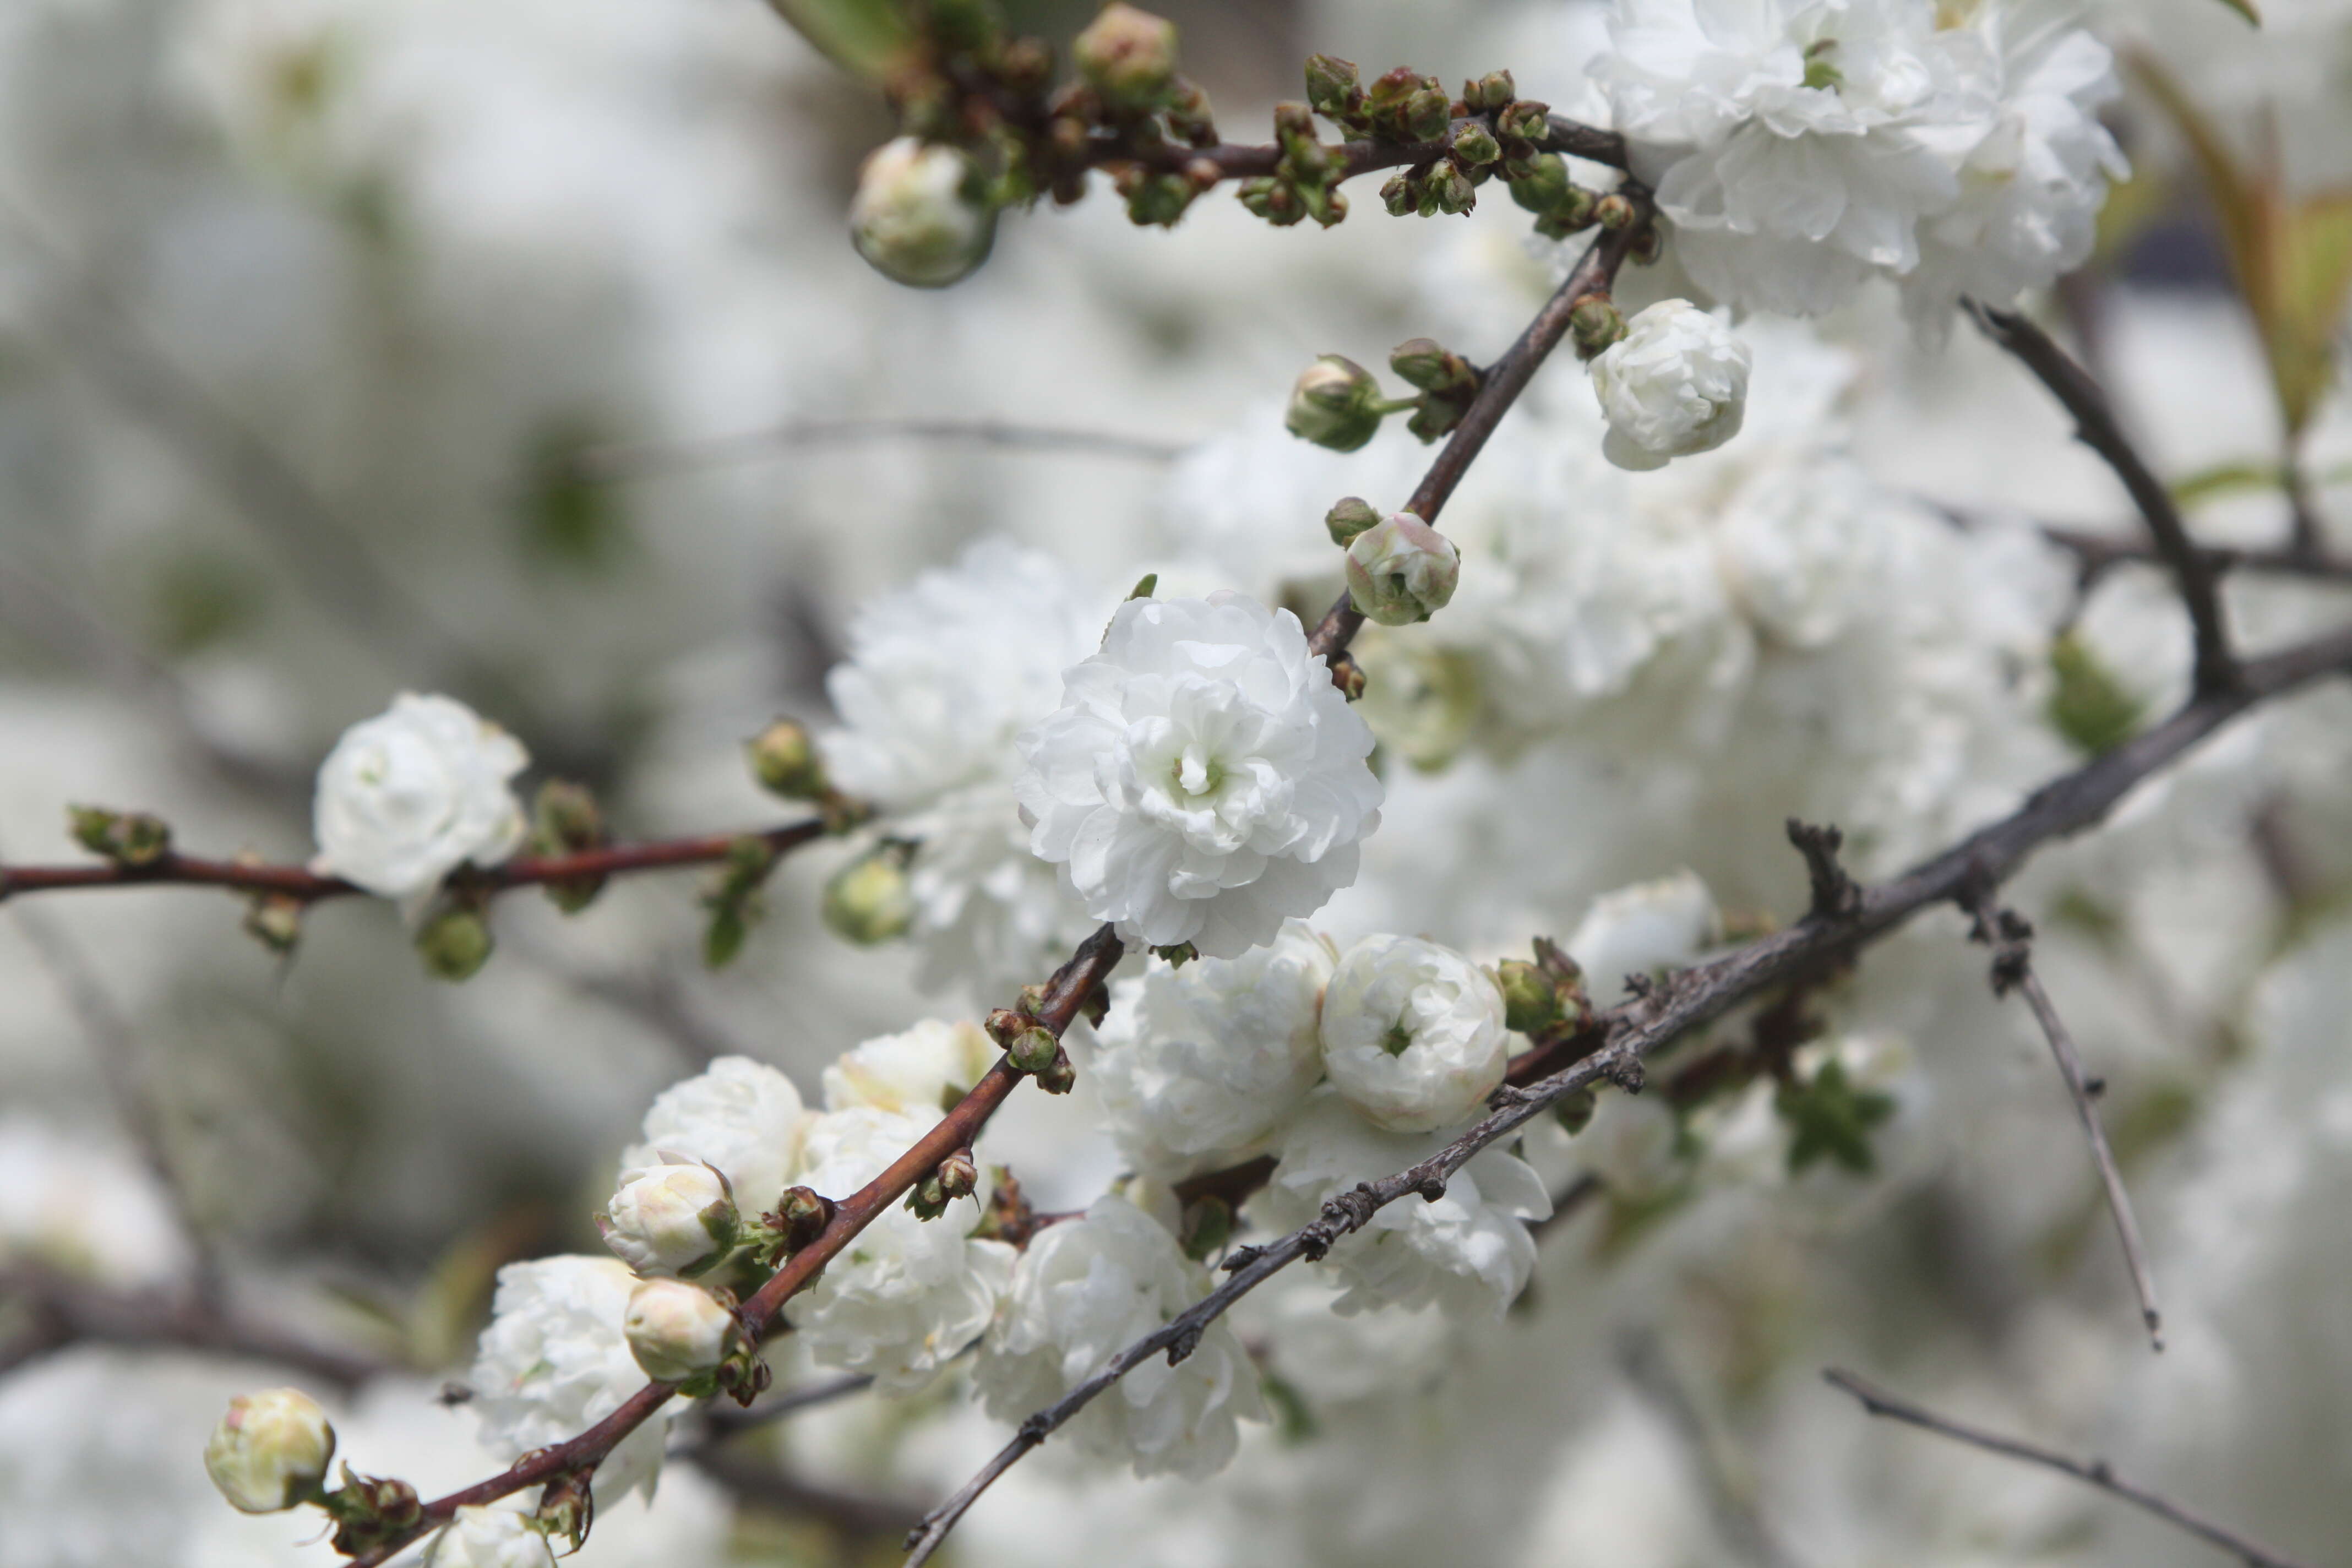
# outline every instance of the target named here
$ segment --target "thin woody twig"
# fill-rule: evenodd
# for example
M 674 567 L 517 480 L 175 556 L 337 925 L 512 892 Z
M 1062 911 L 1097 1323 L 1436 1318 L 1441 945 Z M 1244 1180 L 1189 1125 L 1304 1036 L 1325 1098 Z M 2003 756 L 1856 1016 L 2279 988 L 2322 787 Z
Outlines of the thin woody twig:
M 2109 1210 L 2113 1217 L 2152 1349 L 2159 1352 L 2165 1348 L 2154 1286 L 2132 1205 L 2094 1102 L 2096 1092 L 2084 1071 L 2077 1047 L 2033 968 L 2031 951 L 2032 927 L 2023 918 L 1983 897 L 1966 902 L 1974 919 L 1971 938 L 1993 949 L 1992 984 L 1996 996 L 2015 989 L 2023 994 L 2047 1040 L 2089 1144 Z
M 2195 634 L 2194 690 L 2205 696 L 2227 688 L 2236 677 L 2212 563 L 2198 550 L 2171 496 L 2126 434 L 2103 387 L 2039 328 L 2020 314 L 1993 310 L 1968 300 L 1963 304 L 1986 335 L 2026 365 L 2074 418 L 2076 437 L 2100 456 L 2117 475 L 2145 520 L 2154 546 L 2172 574 Z
M 794 420 L 758 429 L 698 439 L 612 443 L 584 447 L 568 460 L 572 476 L 583 481 L 601 483 L 754 461 L 791 451 L 822 446 L 849 446 L 883 439 L 968 443 L 1007 449 L 1055 452 L 1163 463 L 1182 456 L 1189 444 L 1107 432 L 1022 424 L 990 418 L 874 417 Z
M 41 1267 L 15 1266 L 0 1270 L 0 1299 L 14 1299 L 28 1306 L 37 1328 L 24 1347 L 36 1354 L 82 1342 L 130 1346 L 166 1346 L 274 1362 L 349 1390 L 393 1368 L 387 1362 L 321 1345 L 193 1297 L 164 1291 L 115 1292 Z
M 0 866 L 0 900 L 28 893 L 79 889 L 182 885 L 216 887 L 240 891 L 286 896 L 309 903 L 365 891 L 342 879 L 321 875 L 301 866 L 203 858 L 173 851 L 141 866 L 109 860 L 81 865 Z M 465 868 L 454 875 L 470 889 L 493 892 L 568 879 L 621 875 L 724 861 L 741 839 L 758 837 L 780 856 L 827 836 L 826 822 L 814 819 L 751 833 L 709 835 L 624 845 L 555 856 L 520 855 L 488 868 Z
M 1899 1421 L 1996 1454 L 2053 1469 L 2135 1505 L 2237 1557 L 2251 1568 L 2305 1568 L 2295 1560 L 2284 1557 L 2165 1497 L 2121 1479 L 2101 1459 L 2080 1460 L 2022 1440 L 1996 1434 L 1947 1417 L 1904 1400 L 1850 1372 L 1833 1368 L 1823 1371 L 1824 1381 L 1858 1399 L 1868 1415 Z
M 1240 1247 L 1226 1259 L 1231 1276 L 1195 1305 L 1120 1352 L 1057 1402 L 1032 1415 L 971 1480 L 932 1512 L 908 1541 L 908 1568 L 919 1568 L 992 1481 L 1126 1373 L 1163 1351 L 1179 1362 L 1195 1347 L 1207 1326 L 1259 1284 L 1299 1258 L 1321 1258 L 1338 1239 L 1363 1226 L 1379 1209 L 1410 1195 L 1435 1195 L 1468 1161 L 1569 1094 L 1639 1074 L 1641 1058 L 1774 985 L 1888 933 L 1929 907 L 1983 895 L 2041 847 L 2098 824 L 2129 790 L 2252 706 L 2328 675 L 2352 670 L 2352 627 L 2244 664 L 2239 682 L 2204 697 L 2127 742 L 2038 790 L 2016 811 L 1888 882 L 1864 889 L 1849 910 L 1831 915 L 1815 914 L 1708 963 L 1673 974 L 1595 1020 L 1607 1043 L 1600 1050 L 1516 1091 L 1450 1144 L 1414 1165 L 1328 1200 L 1316 1220 L 1265 1246 Z
M 916 1143 L 865 1187 L 835 1203 L 824 1230 L 796 1251 L 743 1303 L 737 1316 L 749 1341 L 757 1345 L 791 1296 L 809 1282 L 861 1232 L 951 1153 L 968 1147 L 1022 1077 L 1002 1057 L 987 1074 Z M 353 1568 L 375 1568 L 426 1532 L 449 1521 L 459 1507 L 481 1505 L 562 1476 L 592 1472 L 618 1443 L 659 1410 L 676 1392 L 676 1384 L 652 1381 L 594 1426 L 565 1442 L 533 1451 L 499 1474 L 424 1504 L 415 1523 L 352 1559 Z M 1125 948 L 1111 926 L 1104 924 L 1081 943 L 1070 961 L 1049 980 L 1031 1017 L 1058 1038 L 1123 957 Z

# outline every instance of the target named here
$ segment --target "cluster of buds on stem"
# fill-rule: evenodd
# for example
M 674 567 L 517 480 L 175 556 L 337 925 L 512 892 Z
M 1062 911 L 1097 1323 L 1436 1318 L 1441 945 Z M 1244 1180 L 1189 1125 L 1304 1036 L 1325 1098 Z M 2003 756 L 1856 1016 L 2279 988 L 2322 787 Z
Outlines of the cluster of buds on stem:
M 1015 1070 L 1034 1077 L 1041 1089 L 1051 1094 L 1066 1094 L 1076 1084 L 1075 1068 L 1057 1037 L 1028 1011 L 1002 1008 L 992 1011 L 985 1023 L 986 1031 L 1007 1053 L 1007 1061 Z
M 299 1389 L 278 1388 L 236 1397 L 206 1441 L 203 1459 L 209 1478 L 234 1509 L 251 1514 L 280 1512 L 309 1504 L 321 1508 L 335 1523 L 333 1543 L 337 1551 L 353 1556 L 410 1532 L 423 1518 L 418 1493 L 404 1480 L 360 1475 L 347 1463 L 341 1467 L 342 1485 L 330 1491 L 325 1485 L 336 1447 L 336 1435 L 321 1406 Z
M 1559 153 L 1539 153 L 1531 158 L 1506 165 L 1504 172 L 1515 203 L 1536 216 L 1535 232 L 1549 238 L 1560 239 L 1589 227 L 1598 221 L 1595 211 L 1601 199 L 1595 193 L 1572 183 L 1564 158 Z
M 1171 22 L 1118 0 L 1112 0 L 1073 41 L 1073 57 L 1081 79 L 1055 98 L 1047 138 L 1054 152 L 1076 172 L 1063 174 L 1053 187 L 1057 200 L 1074 200 L 1088 158 L 1110 167 L 1132 223 L 1172 226 L 1197 195 L 1216 184 L 1223 173 L 1213 161 L 1184 159 L 1181 149 L 1213 146 L 1217 138 L 1205 93 L 1178 73 L 1177 30 Z
M 1275 132 L 1281 153 L 1272 175 L 1244 181 L 1238 189 L 1239 199 L 1251 213 L 1282 227 L 1311 216 L 1325 228 L 1339 223 L 1348 214 L 1348 202 L 1337 186 L 1347 172 L 1345 148 L 1322 144 L 1317 135 L 1309 105 L 1283 101 L 1275 110 Z
M 969 1146 L 952 1152 L 908 1192 L 905 1206 L 926 1222 L 940 1217 L 954 1200 L 972 1194 L 978 1189 L 978 1171 Z
M 794 1185 L 779 1195 L 776 1209 L 761 1214 L 754 1224 L 746 1227 L 745 1237 L 751 1258 L 762 1267 L 772 1269 L 785 1258 L 814 1241 L 832 1221 L 836 1205 L 806 1185 Z
M 577 854 L 603 847 L 609 840 L 602 814 L 592 792 L 586 786 L 551 778 L 542 784 L 534 801 L 530 846 L 533 854 L 549 857 Z M 546 897 L 566 915 L 586 909 L 601 892 L 607 879 L 603 874 L 551 879 L 543 885 Z
M 1407 428 L 1425 445 L 1452 431 L 1465 415 L 1481 384 L 1480 374 L 1465 359 L 1427 338 L 1415 338 L 1397 346 L 1391 354 L 1391 371 L 1421 391 Z

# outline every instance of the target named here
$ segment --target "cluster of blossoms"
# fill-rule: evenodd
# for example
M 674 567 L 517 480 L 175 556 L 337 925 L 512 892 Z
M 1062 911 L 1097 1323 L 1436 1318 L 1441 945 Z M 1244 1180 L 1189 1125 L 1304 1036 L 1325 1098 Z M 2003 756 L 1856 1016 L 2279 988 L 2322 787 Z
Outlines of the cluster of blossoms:
M 2097 116 L 2119 92 L 2109 49 L 2073 23 L 2066 6 L 2032 0 L 1756 0 L 1734 5 L 1683 0 L 1618 0 L 1608 49 L 1592 69 L 1630 145 L 1633 172 L 1654 187 L 1685 268 L 1720 301 L 1739 308 L 1816 315 L 1846 301 L 1873 275 L 1894 278 L 1920 331 L 1938 336 L 1963 294 L 2002 307 L 2086 259 L 2107 184 L 2126 173 L 2121 153 Z

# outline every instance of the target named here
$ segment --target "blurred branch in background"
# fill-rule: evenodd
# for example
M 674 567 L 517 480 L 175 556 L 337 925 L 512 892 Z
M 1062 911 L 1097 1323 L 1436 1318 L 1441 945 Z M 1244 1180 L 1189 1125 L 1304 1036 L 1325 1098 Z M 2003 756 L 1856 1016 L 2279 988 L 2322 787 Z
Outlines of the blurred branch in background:
M 1167 463 L 1182 455 L 1190 444 L 1096 431 L 1030 425 L 988 418 L 971 419 L 877 417 L 795 421 L 737 434 L 688 440 L 616 443 L 586 447 L 570 458 L 572 474 L 584 482 L 608 482 L 765 460 L 793 451 L 897 440 L 974 445 L 1003 449 L 1090 456 L 1150 463 Z
M 1897 1420 L 1984 1450 L 2053 1469 L 2130 1502 L 2241 1559 L 2250 1568 L 2305 1568 L 2302 1564 L 2272 1552 L 2245 1538 L 2158 1494 L 2122 1479 L 2101 1459 L 2080 1460 L 2018 1439 L 1997 1435 L 1948 1418 L 1901 1399 L 1852 1373 L 1832 1368 L 1822 1373 L 1826 1382 L 1857 1398 L 1869 1415 Z
M 165 1347 L 273 1362 L 349 1390 L 395 1368 L 388 1362 L 320 1344 L 192 1296 L 166 1291 L 115 1292 L 37 1266 L 0 1268 L 0 1304 L 16 1304 L 29 1321 L 13 1338 L 0 1342 L 0 1373 L 76 1343 L 95 1342 L 123 1346 Z

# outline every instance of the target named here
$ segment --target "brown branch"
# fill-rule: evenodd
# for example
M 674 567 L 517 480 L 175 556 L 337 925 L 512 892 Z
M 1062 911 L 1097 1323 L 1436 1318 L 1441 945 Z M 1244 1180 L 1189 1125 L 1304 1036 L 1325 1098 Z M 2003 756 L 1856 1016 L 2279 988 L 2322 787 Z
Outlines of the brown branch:
M 823 1232 L 794 1253 L 742 1305 L 738 1314 L 744 1334 L 755 1345 L 763 1338 L 787 1300 L 808 1283 L 862 1231 L 950 1154 L 969 1146 L 1022 1078 L 1002 1057 L 987 1074 L 918 1142 L 865 1187 L 837 1202 Z M 457 1508 L 483 1504 L 567 1474 L 592 1472 L 614 1447 L 669 1400 L 676 1385 L 654 1381 L 602 1420 L 571 1440 L 528 1454 L 500 1474 L 425 1504 L 415 1524 L 353 1559 L 353 1568 L 373 1568 L 454 1515 Z M 1108 923 L 1090 934 L 1047 983 L 1031 1017 L 1058 1037 L 1121 959 L 1126 949 Z
M 705 1448 L 684 1456 L 740 1501 L 785 1515 L 816 1520 L 852 1537 L 884 1538 L 902 1532 L 921 1517 L 921 1505 L 900 1499 L 819 1484 L 762 1458 L 727 1448 Z
M 1608 1081 L 1638 1081 L 1642 1058 L 1759 994 L 1886 934 L 1928 907 L 1984 896 L 2039 847 L 2096 825 L 2129 790 L 2256 703 L 2291 691 L 2322 676 L 2352 669 L 2352 627 L 2245 664 L 2236 683 L 2195 700 L 2168 720 L 2037 791 L 2015 812 L 1890 881 L 1864 889 L 1848 910 L 1814 915 L 1708 963 L 1673 974 L 1597 1018 L 1607 1043 L 1600 1050 L 1537 1082 L 1497 1094 L 1498 1107 L 1443 1149 L 1411 1167 L 1336 1195 L 1310 1223 L 1265 1246 L 1238 1247 L 1225 1261 L 1230 1277 L 1192 1307 L 1126 1348 L 1055 1404 L 1032 1415 L 971 1480 L 933 1511 L 909 1538 L 908 1568 L 916 1568 L 934 1552 L 956 1522 L 998 1477 L 1134 1367 L 1161 1352 L 1179 1362 L 1193 1349 L 1208 1325 L 1264 1280 L 1301 1258 L 1316 1259 L 1387 1205 L 1410 1194 L 1433 1198 L 1468 1161 L 1569 1094 Z
M 2352 583 L 2352 560 L 2323 553 L 2307 554 L 2292 548 L 2248 548 L 2200 545 L 2194 552 L 2215 575 L 2242 571 L 2299 576 L 2325 582 Z M 2110 533 L 2046 523 L 2039 530 L 2046 539 L 2079 557 L 2084 575 L 2095 578 L 2118 564 L 2128 563 L 2165 563 L 2166 559 L 2151 543 Z
M 124 1346 L 164 1346 L 275 1362 L 348 1390 L 394 1368 L 389 1362 L 321 1345 L 182 1293 L 168 1291 L 115 1292 L 43 1267 L 17 1265 L 0 1270 L 0 1299 L 16 1299 L 28 1308 L 36 1324 L 11 1365 L 72 1343 L 96 1342 Z
M 2096 381 L 2039 328 L 2021 315 L 1990 309 L 1970 300 L 1965 306 L 1985 334 L 2024 363 L 2075 419 L 2075 437 L 2095 451 L 2117 475 L 2143 516 L 2155 548 L 2171 572 L 2194 630 L 2194 690 L 2202 697 L 2225 689 L 2237 679 L 2212 565 L 2198 550 L 2168 490 L 2153 473 L 2123 428 L 2105 393 Z
M 722 1438 L 771 1424 L 803 1410 L 827 1404 L 865 1392 L 874 1384 L 871 1374 L 847 1373 L 830 1378 L 814 1381 L 761 1399 L 748 1408 L 732 1409 L 718 1405 L 705 1412 L 705 1422 L 713 1438 Z
M 1856 1398 L 1868 1415 L 1900 1421 L 1987 1451 L 2053 1469 L 2129 1502 L 2241 1559 L 2250 1568 L 2304 1568 L 2297 1561 L 2283 1557 L 2164 1497 L 2121 1479 L 2101 1459 L 2079 1460 L 2021 1440 L 1985 1431 L 1913 1405 L 1853 1373 L 1840 1369 L 1826 1369 L 1823 1380 Z
M 320 875 L 300 866 L 212 859 L 169 852 L 144 866 L 109 861 L 82 865 L 0 866 L 0 901 L 19 894 L 80 889 L 170 885 L 218 887 L 238 891 L 283 895 L 309 903 L 365 891 L 342 879 Z M 452 875 L 452 885 L 488 892 L 577 879 L 621 875 L 723 861 L 742 837 L 761 837 L 780 856 L 826 836 L 824 821 L 814 819 L 746 834 L 723 834 L 623 845 L 556 856 L 520 855 L 489 868 L 462 868 Z

